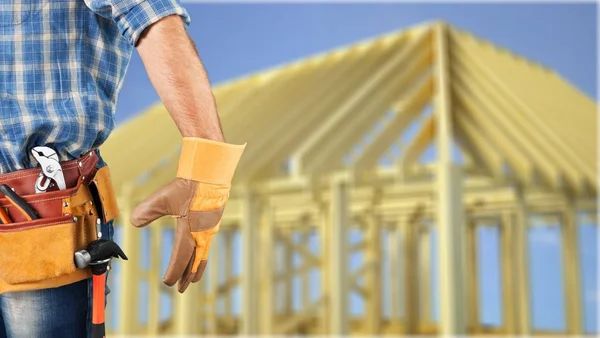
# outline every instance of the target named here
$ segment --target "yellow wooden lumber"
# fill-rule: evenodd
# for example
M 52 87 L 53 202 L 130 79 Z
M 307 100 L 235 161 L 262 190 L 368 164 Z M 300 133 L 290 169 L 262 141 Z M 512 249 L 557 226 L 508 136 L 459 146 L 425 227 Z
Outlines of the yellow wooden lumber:
M 527 231 L 530 213 L 554 221 L 558 212 L 561 216 L 566 327 L 563 333 L 581 334 L 583 316 L 581 293 L 576 218 L 579 213 L 596 214 L 597 104 L 553 71 L 443 23 L 433 22 L 285 64 L 213 87 L 228 143 L 249 143 L 237 171 L 217 242 L 211 253 L 204 281 L 191 286 L 183 297 L 161 283 L 157 261 L 163 250 L 162 231 L 172 226 L 173 219 L 165 218 L 151 224 L 150 270 L 144 272 L 139 265 L 141 232 L 127 223 L 135 204 L 173 179 L 176 171 L 181 137 L 163 106 L 158 104 L 117 128 L 100 152 L 111 168 L 122 214 L 116 226 L 122 226 L 120 242 L 132 260 L 120 264 L 118 310 L 119 322 L 115 334 L 207 334 L 404 334 L 519 334 L 544 333 L 532 330 L 532 318 Z M 502 325 L 488 328 L 479 324 L 481 295 L 477 288 L 475 235 L 472 223 L 478 221 L 501 221 Z M 430 304 L 429 239 L 417 236 L 423 219 L 432 219 L 438 231 L 441 322 L 432 323 Z M 356 318 L 350 316 L 348 297 L 352 291 L 365 299 L 365 311 Z M 361 222 L 367 238 L 351 246 L 348 239 L 349 229 Z M 352 253 L 362 253 L 367 260 L 361 268 L 349 274 L 347 258 Z M 438 157 L 433 163 L 419 163 L 418 157 L 429 144 L 436 145 Z M 159 316 L 164 292 L 172 299 L 171 318 L 162 321 Z M 137 309 L 140 297 L 148 298 L 148 323 L 139 323 Z M 390 294 L 384 293 L 382 259 L 390 261 Z M 313 301 L 311 272 L 319 270 L 320 299 Z M 319 247 L 318 253 L 310 249 L 306 238 L 316 225 Z M 405 144 L 399 141 L 409 125 L 417 127 L 416 137 Z M 463 150 L 464 163 L 454 163 L 453 144 Z M 389 250 L 382 251 L 378 232 L 387 231 Z M 384 319 L 381 305 L 390 300 L 392 316 Z M 301 291 L 300 310 L 293 306 L 293 292 Z M 241 261 L 242 273 L 234 275 L 233 261 Z M 390 166 L 380 167 L 380 159 L 388 154 Z M 146 282 L 149 294 L 140 294 L 139 283 Z M 294 266 L 293 256 L 300 255 L 301 264 Z M 241 249 L 232 241 L 241 234 Z M 388 151 L 393 147 L 401 148 L 400 154 Z M 430 103 L 432 114 L 422 114 Z M 241 287 L 241 299 L 236 299 L 237 287 Z

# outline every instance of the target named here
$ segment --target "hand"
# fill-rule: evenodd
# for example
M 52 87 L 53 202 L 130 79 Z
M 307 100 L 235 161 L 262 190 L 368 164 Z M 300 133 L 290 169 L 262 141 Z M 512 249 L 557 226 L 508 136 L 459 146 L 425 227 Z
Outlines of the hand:
M 245 146 L 236 146 L 218 142 L 195 138 L 185 138 L 178 169 L 177 177 L 171 182 L 154 193 L 136 207 L 131 216 L 131 223 L 137 227 L 142 227 L 163 216 L 170 215 L 177 218 L 175 241 L 169 264 L 163 280 L 166 285 L 171 286 L 178 282 L 178 291 L 183 293 L 192 282 L 199 282 L 206 267 L 212 236 L 218 232 L 225 205 L 229 197 L 232 176 Z

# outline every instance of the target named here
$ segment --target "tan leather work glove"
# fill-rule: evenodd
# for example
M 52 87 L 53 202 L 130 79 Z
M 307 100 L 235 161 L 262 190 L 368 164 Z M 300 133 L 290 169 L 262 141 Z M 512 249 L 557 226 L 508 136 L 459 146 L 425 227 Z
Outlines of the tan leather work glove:
M 142 227 L 162 216 L 171 215 L 178 218 L 174 245 L 169 264 L 163 282 L 170 287 L 179 281 L 178 291 L 183 293 L 191 282 L 199 282 L 206 266 L 212 237 L 219 229 L 224 208 L 229 196 L 232 178 L 236 167 L 246 145 L 239 146 L 198 138 L 184 138 L 176 178 L 171 182 L 154 193 L 136 207 L 131 216 L 131 223 L 137 227 Z

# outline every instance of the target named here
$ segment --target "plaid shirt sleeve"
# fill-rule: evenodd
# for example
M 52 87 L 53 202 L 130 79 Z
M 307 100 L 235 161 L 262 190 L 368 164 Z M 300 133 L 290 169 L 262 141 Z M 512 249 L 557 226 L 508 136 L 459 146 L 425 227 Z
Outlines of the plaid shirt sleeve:
M 97 14 L 115 21 L 122 34 L 131 45 L 135 46 L 140 36 L 145 29 L 162 18 L 171 15 L 181 15 L 187 28 L 191 21 L 189 14 L 181 4 L 179 0 L 86 0 L 85 2 L 90 9 Z

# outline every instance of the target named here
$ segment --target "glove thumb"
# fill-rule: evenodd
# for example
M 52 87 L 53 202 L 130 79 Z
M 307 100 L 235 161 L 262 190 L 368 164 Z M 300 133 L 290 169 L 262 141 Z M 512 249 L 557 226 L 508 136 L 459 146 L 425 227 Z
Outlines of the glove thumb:
M 134 209 L 131 216 L 130 221 L 135 227 L 142 227 L 163 216 L 170 215 L 180 215 L 180 206 L 173 207 L 173 203 L 181 199 L 176 197 L 186 193 L 182 189 L 180 179 L 177 179 L 158 190 L 149 196 Z M 176 205 L 181 203 L 175 203 Z

